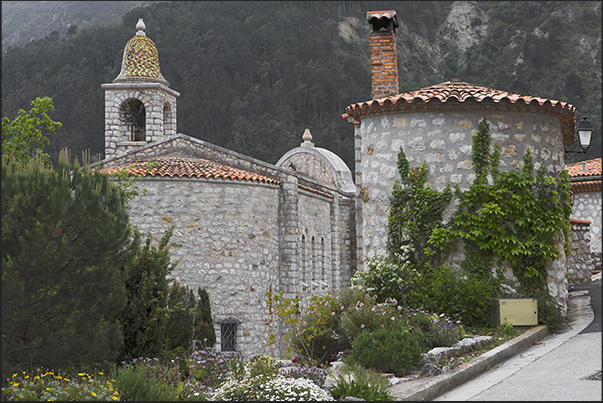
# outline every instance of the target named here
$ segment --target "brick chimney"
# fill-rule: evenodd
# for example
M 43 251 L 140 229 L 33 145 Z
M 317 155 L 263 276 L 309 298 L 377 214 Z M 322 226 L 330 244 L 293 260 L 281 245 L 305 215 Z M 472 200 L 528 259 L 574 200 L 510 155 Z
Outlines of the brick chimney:
M 371 61 L 372 98 L 375 99 L 399 94 L 398 73 L 395 30 L 399 25 L 395 10 L 388 10 L 386 11 L 368 11 L 366 17 L 371 27 L 369 37 Z

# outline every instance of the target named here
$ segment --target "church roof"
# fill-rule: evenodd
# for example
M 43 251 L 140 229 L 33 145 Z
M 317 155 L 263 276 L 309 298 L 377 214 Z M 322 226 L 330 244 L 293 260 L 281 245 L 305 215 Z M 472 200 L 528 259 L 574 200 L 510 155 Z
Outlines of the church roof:
M 168 81 L 161 74 L 157 48 L 152 40 L 146 36 L 144 32 L 145 26 L 141 18 L 136 27 L 138 30 L 135 36 L 128 41 L 125 47 L 123 55 L 121 72 L 112 82 L 120 82 L 133 80 L 138 81 L 144 81 L 157 82 L 169 85 Z
M 102 171 L 111 174 L 124 170 L 128 172 L 132 175 L 137 175 L 154 177 L 207 178 L 216 179 L 248 181 L 272 184 L 279 184 L 278 180 L 262 175 L 241 169 L 232 167 L 205 159 L 177 157 L 157 157 L 134 161 L 102 169 Z
M 495 110 L 519 110 L 518 106 L 526 106 L 530 109 L 544 110 L 542 107 L 548 107 L 553 114 L 559 115 L 562 121 L 562 128 L 564 139 L 564 144 L 569 144 L 575 141 L 575 107 L 568 103 L 536 97 L 517 94 L 483 87 L 463 82 L 458 79 L 454 78 L 449 81 L 414 91 L 353 104 L 348 106 L 343 117 L 349 121 L 350 117 L 358 121 L 361 116 L 385 112 L 402 112 L 423 109 L 437 108 L 442 105 L 464 104 L 468 105 L 483 104 L 491 104 L 495 106 Z

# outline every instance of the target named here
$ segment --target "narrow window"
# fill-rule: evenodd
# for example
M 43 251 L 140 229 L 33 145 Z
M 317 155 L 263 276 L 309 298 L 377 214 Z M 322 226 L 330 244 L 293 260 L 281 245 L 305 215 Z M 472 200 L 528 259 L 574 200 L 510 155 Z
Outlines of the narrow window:
M 306 242 L 305 237 L 306 236 L 302 235 L 301 244 L 301 285 L 303 290 L 307 285 L 307 263 L 306 258 L 307 260 L 306 251 Z
M 326 273 L 326 257 L 325 242 L 324 238 L 321 238 L 321 245 L 320 258 L 321 258 L 320 267 L 321 272 L 320 279 L 323 290 L 327 288 L 328 281 Z
M 316 272 L 317 270 L 316 265 L 317 261 L 316 256 L 316 243 L 314 235 L 311 240 L 311 251 L 312 255 L 311 268 L 311 276 L 312 288 L 315 288 L 317 285 Z
M 237 351 L 237 324 L 236 320 L 228 320 L 221 322 L 221 351 Z

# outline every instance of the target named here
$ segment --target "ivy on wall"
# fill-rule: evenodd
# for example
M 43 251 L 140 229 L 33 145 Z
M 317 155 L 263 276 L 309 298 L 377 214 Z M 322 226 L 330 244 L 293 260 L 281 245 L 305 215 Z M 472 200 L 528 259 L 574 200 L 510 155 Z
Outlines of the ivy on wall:
M 479 124 L 477 134 L 473 137 L 472 160 L 476 177 L 469 189 L 462 192 L 457 184 L 453 192 L 458 198 L 458 205 L 454 214 L 445 225 L 442 216 L 452 199 L 452 192 L 448 184 L 442 192 L 431 188 L 426 182 L 427 164 L 411 169 L 402 148 L 398 156 L 398 168 L 401 179 L 395 183 L 392 191 L 387 243 L 388 255 L 368 264 L 368 273 L 355 279 L 381 291 L 380 285 L 408 283 L 403 274 L 414 268 L 420 276 L 411 282 L 421 290 L 410 294 L 410 299 L 423 305 L 430 304 L 432 309 L 450 309 L 470 323 L 483 324 L 487 321 L 488 299 L 499 293 L 497 284 L 503 281 L 502 263 L 507 261 L 520 285 L 517 294 L 538 299 L 540 321 L 553 329 L 558 328 L 566 321 L 559 306 L 547 292 L 547 266 L 560 257 L 559 241 L 564 235 L 565 253 L 569 253 L 570 231 L 569 216 L 571 212 L 569 175 L 564 170 L 557 176 L 548 175 L 543 164 L 536 170 L 529 150 L 524 156 L 521 170 L 503 172 L 499 170 L 500 157 L 498 144 L 490 145 L 489 125 L 484 118 Z M 444 263 L 462 242 L 465 254 L 461 269 L 466 280 L 457 284 L 442 271 L 451 272 Z M 443 303 L 456 291 L 466 295 L 459 301 Z M 400 267 L 385 271 L 381 270 L 384 262 L 395 263 Z M 470 316 L 479 307 L 479 317 Z M 496 263 L 499 269 L 495 275 L 492 270 Z M 397 287 L 388 287 L 389 294 Z M 473 298 L 480 294 L 479 302 Z
M 484 276 L 491 265 L 485 264 L 495 259 L 500 266 L 504 260 L 509 263 L 523 293 L 531 297 L 546 287 L 547 264 L 559 258 L 560 254 L 557 244 L 561 233 L 565 239 L 565 253 L 570 254 L 570 225 L 569 216 L 571 212 L 569 176 L 564 169 L 558 177 L 545 174 L 544 164 L 535 170 L 530 151 L 525 152 L 521 171 L 499 172 L 499 146 L 495 143 L 491 154 L 488 122 L 483 118 L 473 139 L 473 161 L 476 177 L 468 191 L 461 192 L 457 185 L 455 192 L 459 197 L 459 205 L 454 217 L 446 228 L 439 228 L 430 241 L 439 248 L 449 249 L 446 241 L 458 237 L 464 241 L 468 253 L 462 267 L 468 271 Z

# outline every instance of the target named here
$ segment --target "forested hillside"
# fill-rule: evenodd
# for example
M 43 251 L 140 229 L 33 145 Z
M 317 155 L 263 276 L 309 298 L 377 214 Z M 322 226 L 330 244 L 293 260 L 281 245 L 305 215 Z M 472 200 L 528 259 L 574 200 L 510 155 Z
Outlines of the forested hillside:
M 56 109 L 51 118 L 64 123 L 47 150 L 56 159 L 61 148 L 66 147 L 78 155 L 82 149 L 102 154 L 104 146 L 104 92 L 99 85 L 110 82 L 119 74 L 124 46 L 134 34 L 138 17 L 144 18 L 147 34 L 158 47 L 162 74 L 181 95 L 178 99 L 178 131 L 272 163 L 288 150 L 299 145 L 305 128 L 310 128 L 317 146 L 336 152 L 354 170 L 353 128 L 340 117 L 348 104 L 371 99 L 367 11 L 395 9 L 400 22 L 397 35 L 401 93 L 459 78 L 463 81 L 495 89 L 569 102 L 577 108 L 576 116 L 588 115 L 595 128 L 595 140 L 587 155 L 573 153 L 567 162 L 601 156 L 601 1 L 506 2 L 494 1 L 461 2 L 439 1 L 307 1 L 283 2 L 231 1 L 174 2 L 162 1 L 129 11 L 121 17 L 70 30 L 65 37 L 56 32 L 40 40 L 5 50 L 2 60 L 2 114 L 12 119 L 20 108 L 28 109 L 30 101 L 40 96 L 52 96 Z

